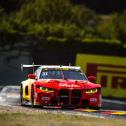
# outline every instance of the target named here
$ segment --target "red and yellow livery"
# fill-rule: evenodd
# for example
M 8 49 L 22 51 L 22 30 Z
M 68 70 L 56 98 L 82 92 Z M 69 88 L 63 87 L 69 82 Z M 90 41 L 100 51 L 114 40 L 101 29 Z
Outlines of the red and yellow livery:
M 28 75 L 28 79 L 22 82 L 21 83 L 21 104 L 24 105 L 29 103 L 33 106 L 37 105 L 42 106 L 52 106 L 71 107 L 85 107 L 100 108 L 102 105 L 101 90 L 101 86 L 102 85 L 91 82 L 89 82 L 95 78 L 93 77 L 89 77 L 87 78 L 85 74 L 81 71 L 80 67 L 70 66 L 62 66 L 34 65 L 22 65 L 22 67 L 33 67 L 38 66 L 37 70 L 33 73 L 35 74 L 30 74 Z

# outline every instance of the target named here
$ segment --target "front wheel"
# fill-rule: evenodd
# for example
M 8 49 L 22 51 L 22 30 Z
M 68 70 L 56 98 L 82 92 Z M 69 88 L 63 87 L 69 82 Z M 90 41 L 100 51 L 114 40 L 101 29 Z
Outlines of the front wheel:
M 100 110 L 102 108 L 97 106 L 95 107 L 89 106 L 91 107 L 88 108 L 96 110 Z
M 35 96 L 34 84 L 32 84 L 31 87 L 31 107 L 37 108 L 41 108 L 39 107 L 43 108 L 43 106 L 41 105 L 37 105 L 35 104 L 35 100 L 34 96 Z
M 31 88 L 31 104 L 33 108 L 34 106 L 34 85 L 32 83 Z

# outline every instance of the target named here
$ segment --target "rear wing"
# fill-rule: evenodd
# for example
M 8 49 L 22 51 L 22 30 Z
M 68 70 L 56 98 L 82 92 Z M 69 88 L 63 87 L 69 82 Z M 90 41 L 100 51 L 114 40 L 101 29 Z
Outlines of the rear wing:
M 64 68 L 73 69 L 80 70 L 80 67 L 74 66 L 69 66 L 55 65 L 34 65 L 36 64 L 29 65 L 25 64 L 21 64 L 21 70 L 22 72 L 24 68 L 32 68 L 33 74 L 34 72 L 37 67 L 48 68 L 46 69 L 51 68 L 63 68 L 66 69 Z
M 39 67 L 43 65 L 33 65 L 35 64 L 29 65 L 25 64 L 21 64 L 21 70 L 22 72 L 24 68 L 32 68 L 33 69 L 33 73 L 34 73 L 35 67 Z

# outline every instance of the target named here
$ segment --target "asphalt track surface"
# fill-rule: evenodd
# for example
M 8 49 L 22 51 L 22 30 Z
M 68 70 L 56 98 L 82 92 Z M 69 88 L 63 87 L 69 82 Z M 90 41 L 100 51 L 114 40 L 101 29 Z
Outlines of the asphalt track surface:
M 11 92 L 11 94 L 9 94 L 9 98 L 7 97 L 5 97 L 5 92 L 6 92 L 5 90 L 4 95 L 0 93 L 0 107 L 1 111 L 6 111 L 4 112 L 9 111 L 22 111 L 26 112 L 24 111 L 37 112 L 47 112 L 56 113 L 54 114 L 58 113 L 70 115 L 78 115 L 90 117 L 105 118 L 122 118 L 126 119 L 126 111 L 122 110 L 117 110 L 109 109 L 109 106 L 108 109 L 104 109 L 104 108 L 99 110 L 79 108 L 77 109 L 64 109 L 57 106 L 53 107 L 35 108 L 31 108 L 31 107 L 27 105 L 28 106 L 20 106 L 20 99 L 19 95 L 16 90 L 16 94 L 15 92 Z M 20 89 L 16 87 L 12 87 L 12 89 L 17 88 L 15 89 Z M 4 98 L 1 98 L 1 96 L 4 96 Z M 9 86 L 8 88 L 10 88 Z

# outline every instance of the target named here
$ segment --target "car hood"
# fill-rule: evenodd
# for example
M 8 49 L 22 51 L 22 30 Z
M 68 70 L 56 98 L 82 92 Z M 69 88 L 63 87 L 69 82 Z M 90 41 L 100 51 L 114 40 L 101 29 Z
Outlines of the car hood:
M 60 89 L 67 89 L 65 88 L 72 89 L 85 89 L 83 90 L 88 89 L 97 88 L 101 88 L 101 85 L 100 84 L 96 84 L 88 81 L 89 80 L 69 80 L 59 79 L 61 80 L 57 79 L 46 79 L 44 80 L 39 80 L 35 82 L 35 84 L 40 85 L 45 87 L 59 90 Z

